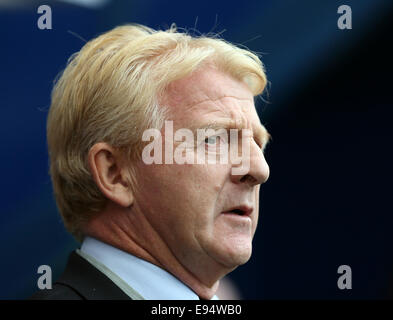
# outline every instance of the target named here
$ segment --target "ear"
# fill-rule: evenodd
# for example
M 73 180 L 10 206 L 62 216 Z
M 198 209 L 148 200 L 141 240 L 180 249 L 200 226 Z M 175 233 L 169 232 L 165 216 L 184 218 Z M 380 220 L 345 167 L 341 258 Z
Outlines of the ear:
M 123 207 L 128 207 L 132 205 L 134 198 L 127 177 L 129 170 L 122 166 L 122 162 L 119 154 L 115 152 L 115 149 L 108 144 L 103 142 L 95 144 L 89 151 L 88 158 L 89 167 L 94 180 L 98 187 L 105 196 L 112 201 Z

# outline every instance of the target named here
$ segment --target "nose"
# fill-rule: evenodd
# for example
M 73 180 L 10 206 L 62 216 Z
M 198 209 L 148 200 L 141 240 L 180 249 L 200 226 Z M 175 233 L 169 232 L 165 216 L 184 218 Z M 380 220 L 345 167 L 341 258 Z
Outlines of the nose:
M 253 141 L 250 144 L 250 148 L 249 157 L 243 155 L 241 165 L 248 163 L 249 169 L 244 171 L 240 174 L 234 174 L 234 170 L 231 170 L 231 181 L 234 183 L 245 183 L 251 186 L 253 186 L 265 183 L 268 179 L 270 174 L 270 169 L 268 164 L 260 147 Z

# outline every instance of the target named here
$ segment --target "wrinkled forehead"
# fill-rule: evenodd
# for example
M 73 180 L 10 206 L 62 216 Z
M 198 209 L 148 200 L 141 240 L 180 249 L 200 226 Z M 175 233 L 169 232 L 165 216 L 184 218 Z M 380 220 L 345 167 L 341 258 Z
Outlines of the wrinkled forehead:
M 174 81 L 167 87 L 163 96 L 159 104 L 169 107 L 173 111 L 177 113 L 192 112 L 194 107 L 199 107 L 206 102 L 220 102 L 221 99 L 230 98 L 251 103 L 253 104 L 253 95 L 245 83 L 239 81 L 227 74 L 212 67 L 204 67 L 194 72 L 187 77 Z
M 269 139 L 269 134 L 261 123 L 255 108 L 253 94 L 245 84 L 221 72 L 214 69 L 202 69 L 188 77 L 177 81 L 171 84 L 168 88 L 165 98 L 161 101 L 169 110 L 169 119 L 174 121 L 173 125 L 175 129 L 182 128 L 187 128 L 193 130 L 211 128 L 216 130 L 223 129 L 250 129 L 258 140 L 261 146 L 265 145 Z

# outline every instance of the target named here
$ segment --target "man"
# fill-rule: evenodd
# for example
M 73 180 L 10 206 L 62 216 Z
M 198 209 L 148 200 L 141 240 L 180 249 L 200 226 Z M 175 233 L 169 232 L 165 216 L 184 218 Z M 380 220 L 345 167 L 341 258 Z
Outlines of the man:
M 129 25 L 116 28 L 87 43 L 80 52 L 73 56 L 53 90 L 47 128 L 51 175 L 57 203 L 66 227 L 82 244 L 81 249 L 72 253 L 64 273 L 51 289 L 40 291 L 34 295 L 35 299 L 214 299 L 220 279 L 250 258 L 253 238 L 257 224 L 259 188 L 269 177 L 269 169 L 262 153 L 269 136 L 259 119 L 254 106 L 254 97 L 263 91 L 266 81 L 261 60 L 252 53 L 216 38 L 201 37 L 197 38 L 176 31 L 174 27 L 166 31 L 156 31 L 140 25 Z M 200 153 L 219 155 L 217 147 L 227 146 L 241 154 L 240 161 L 194 161 Z M 239 140 L 229 141 L 233 135 L 205 135 L 203 140 L 182 141 L 175 133 L 179 130 L 195 133 L 201 130 L 205 133 L 212 128 L 221 132 L 236 132 Z M 153 129 L 161 135 L 153 142 L 166 153 L 154 163 L 145 159 L 150 153 L 145 151 L 151 140 L 146 139 L 146 132 Z M 246 170 L 233 170 L 243 167 L 247 163 Z M 178 161 L 185 156 L 189 161 Z

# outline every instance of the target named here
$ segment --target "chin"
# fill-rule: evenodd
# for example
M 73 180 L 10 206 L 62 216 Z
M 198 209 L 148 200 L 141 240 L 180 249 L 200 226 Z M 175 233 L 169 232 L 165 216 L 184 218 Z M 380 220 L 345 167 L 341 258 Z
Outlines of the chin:
M 248 262 L 251 256 L 252 250 L 247 250 L 249 251 L 239 253 L 233 260 L 234 263 L 239 266 L 240 265 L 242 265 Z
M 228 232 L 216 232 L 215 237 L 209 237 L 204 234 L 198 239 L 201 239 L 200 244 L 206 254 L 217 263 L 227 270 L 229 272 L 237 267 L 246 263 L 250 259 L 252 252 L 252 236 L 249 234 L 242 234 L 236 233 L 228 234 Z
M 244 264 L 250 259 L 252 252 L 252 247 L 251 243 L 248 245 L 235 245 L 228 247 L 225 248 L 220 254 L 220 259 L 222 263 L 223 264 L 229 268 L 233 269 L 239 266 Z

